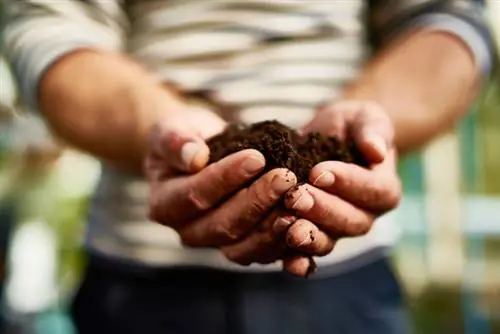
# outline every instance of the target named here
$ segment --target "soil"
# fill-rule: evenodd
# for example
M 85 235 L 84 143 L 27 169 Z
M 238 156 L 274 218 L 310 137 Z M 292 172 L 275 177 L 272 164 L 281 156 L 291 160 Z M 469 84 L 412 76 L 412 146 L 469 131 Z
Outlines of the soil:
M 296 131 L 276 121 L 265 121 L 249 125 L 231 124 L 222 133 L 207 140 L 211 153 L 209 163 L 215 162 L 231 154 L 244 149 L 255 149 L 261 152 L 266 158 L 266 166 L 262 174 L 275 168 L 286 168 L 290 170 L 296 175 L 298 184 L 306 183 L 311 169 L 317 163 L 328 160 L 334 160 L 357 164 L 363 166 L 367 166 L 367 162 L 356 148 L 353 141 L 342 141 L 334 137 L 328 137 L 318 133 L 312 133 L 302 136 Z M 314 259 L 305 254 L 304 255 L 309 257 L 309 266 L 306 278 L 316 271 L 316 265 Z
M 230 124 L 225 131 L 207 141 L 211 153 L 209 163 L 215 162 L 231 154 L 244 149 L 255 149 L 261 152 L 266 158 L 266 167 L 263 173 L 276 168 L 286 168 L 290 170 L 296 175 L 299 184 L 307 182 L 309 173 L 312 167 L 321 161 L 332 160 L 341 161 L 366 166 L 366 162 L 352 141 L 343 142 L 334 137 L 327 137 L 318 133 L 310 133 L 301 137 L 298 132 L 276 121 L 265 121 L 248 125 Z

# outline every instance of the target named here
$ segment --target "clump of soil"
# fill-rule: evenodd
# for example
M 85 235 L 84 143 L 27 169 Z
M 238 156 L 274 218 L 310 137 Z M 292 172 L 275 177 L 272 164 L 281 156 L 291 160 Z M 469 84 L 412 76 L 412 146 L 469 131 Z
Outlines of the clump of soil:
M 334 137 L 327 137 L 319 133 L 312 133 L 302 136 L 296 131 L 276 121 L 265 121 L 249 125 L 233 124 L 228 126 L 224 132 L 211 138 L 207 142 L 211 152 L 209 164 L 215 162 L 235 152 L 246 149 L 255 149 L 261 152 L 266 159 L 266 165 L 264 173 L 275 168 L 286 168 L 290 170 L 296 175 L 299 184 L 307 182 L 310 171 L 313 166 L 322 161 L 331 160 L 341 161 L 366 166 L 367 164 L 361 153 L 356 148 L 352 141 L 343 142 Z
M 266 166 L 262 174 L 275 168 L 286 168 L 292 171 L 296 176 L 299 184 L 308 182 L 308 178 L 311 168 L 318 163 L 327 160 L 334 160 L 357 164 L 363 166 L 368 165 L 362 155 L 356 148 L 353 141 L 342 141 L 334 137 L 327 137 L 319 133 L 312 133 L 302 136 L 296 131 L 276 121 L 266 121 L 248 125 L 232 124 L 227 127 L 224 132 L 211 138 L 207 142 L 210 149 L 210 158 L 209 163 L 215 162 L 233 153 L 246 149 L 255 149 L 261 152 L 266 160 Z M 316 269 L 315 259 L 304 253 L 309 259 L 309 266 L 306 277 L 312 274 Z M 290 249 L 290 254 L 297 252 Z M 283 203 L 279 204 L 284 207 Z

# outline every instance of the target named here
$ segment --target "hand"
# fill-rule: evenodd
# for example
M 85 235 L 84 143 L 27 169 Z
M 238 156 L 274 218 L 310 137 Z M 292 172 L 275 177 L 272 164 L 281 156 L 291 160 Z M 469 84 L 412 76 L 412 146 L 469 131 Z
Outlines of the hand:
M 307 254 L 317 254 L 319 249 L 324 253 L 329 253 L 333 248 L 335 242 L 338 238 L 359 236 L 368 232 L 377 217 L 396 207 L 401 197 L 401 187 L 396 168 L 396 153 L 393 143 L 394 131 L 389 118 L 380 106 L 372 102 L 346 101 L 330 105 L 320 110 L 315 118 L 301 130 L 305 133 L 315 131 L 330 136 L 337 136 L 343 139 L 352 138 L 366 158 L 372 165 L 368 168 L 336 161 L 327 161 L 317 164 L 310 173 L 310 184 L 305 184 L 291 191 L 286 197 L 286 206 L 295 212 L 300 219 L 289 229 L 287 239 L 290 247 L 297 249 Z M 307 257 L 299 255 L 285 260 L 284 266 L 289 271 L 301 275 L 308 270 L 309 264 Z M 302 233 L 296 233 L 297 228 Z
M 173 228 L 178 232 L 183 244 L 194 247 L 217 247 L 231 260 L 241 264 L 273 262 L 283 254 L 287 248 L 283 238 L 276 238 L 280 233 L 284 234 L 291 221 L 278 210 L 274 209 L 284 194 L 296 184 L 296 177 L 285 169 L 276 169 L 268 172 L 248 186 L 248 183 L 264 170 L 265 160 L 261 153 L 254 150 L 244 150 L 231 155 L 217 162 L 205 167 L 209 157 L 209 149 L 205 143 L 205 139 L 222 131 L 225 125 L 221 119 L 208 112 L 200 111 L 193 113 L 169 116 L 157 125 L 151 133 L 151 151 L 146 160 L 145 170 L 150 186 L 150 219 Z

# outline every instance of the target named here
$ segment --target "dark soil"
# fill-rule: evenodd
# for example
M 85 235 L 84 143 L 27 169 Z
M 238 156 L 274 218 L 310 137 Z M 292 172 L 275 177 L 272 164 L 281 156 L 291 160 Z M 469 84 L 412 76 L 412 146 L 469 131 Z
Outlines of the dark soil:
M 357 164 L 363 166 L 368 165 L 352 141 L 341 141 L 333 137 L 327 137 L 318 133 L 310 133 L 301 137 L 296 131 L 276 121 L 266 121 L 250 125 L 232 124 L 228 126 L 224 132 L 206 141 L 211 151 L 209 163 L 215 162 L 231 154 L 244 149 L 255 149 L 261 152 L 266 158 L 266 166 L 262 174 L 275 168 L 286 168 L 290 170 L 297 176 L 298 184 L 309 182 L 308 178 L 311 168 L 318 163 L 327 160 L 334 160 Z M 309 266 L 306 278 L 316 271 L 316 265 L 314 259 L 305 254 L 304 255 L 309 257 Z
M 327 137 L 317 133 L 310 133 L 301 137 L 296 131 L 276 121 L 265 121 L 246 126 L 239 124 L 230 124 L 223 133 L 211 138 L 207 142 L 211 153 L 209 162 L 213 163 L 231 154 L 244 149 L 255 149 L 261 152 L 266 158 L 266 167 L 264 172 L 277 168 L 286 168 L 290 170 L 296 175 L 299 184 L 307 182 L 309 173 L 312 167 L 321 161 L 334 160 L 358 164 L 364 166 L 368 165 L 351 141 L 343 142 L 333 137 Z

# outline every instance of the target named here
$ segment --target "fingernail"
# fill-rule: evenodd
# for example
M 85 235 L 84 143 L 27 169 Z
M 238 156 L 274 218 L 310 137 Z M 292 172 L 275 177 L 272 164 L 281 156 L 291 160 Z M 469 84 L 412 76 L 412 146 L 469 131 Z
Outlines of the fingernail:
M 271 182 L 271 188 L 274 193 L 278 196 L 280 196 L 284 193 L 291 189 L 296 183 L 296 177 L 292 174 L 287 173 L 286 175 L 275 175 Z
M 273 224 L 273 231 L 276 233 L 281 233 L 283 232 L 297 220 L 297 218 L 293 216 L 286 216 L 282 217 L 278 217 Z
M 263 157 L 259 156 L 251 156 L 247 158 L 243 162 L 242 166 L 243 170 L 249 175 L 253 175 L 260 171 L 264 168 L 265 164 L 265 161 Z
M 385 154 L 386 156 L 388 150 L 386 140 L 385 142 L 384 138 L 379 135 L 375 134 L 368 134 L 366 137 L 368 142 L 370 142 L 373 147 L 378 151 L 380 155 L 385 157 Z
M 200 148 L 198 144 L 194 142 L 188 142 L 183 145 L 180 152 L 182 161 L 187 169 L 188 168 L 192 165 L 192 164 L 196 156 L 200 150 Z
M 295 202 L 292 206 L 292 210 L 303 211 L 309 211 L 314 205 L 314 200 L 310 193 L 309 193 L 305 187 L 301 187 L 297 190 L 300 192 L 299 196 Z
M 321 187 L 331 187 L 334 183 L 335 179 L 334 174 L 328 171 L 325 171 L 319 175 L 313 183 L 314 186 Z
M 296 247 L 300 248 L 310 244 L 313 242 L 312 232 L 311 231 L 305 235 L 304 236 L 300 242 L 298 243 Z

